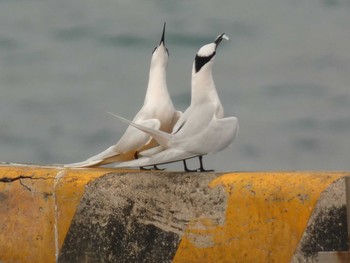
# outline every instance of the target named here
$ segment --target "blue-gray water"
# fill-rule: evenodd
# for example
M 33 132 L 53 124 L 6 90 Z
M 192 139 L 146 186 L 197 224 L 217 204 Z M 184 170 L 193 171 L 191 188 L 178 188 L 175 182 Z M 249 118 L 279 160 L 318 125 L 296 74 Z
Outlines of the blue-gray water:
M 163 22 L 167 22 L 166 44 L 170 52 L 170 61 L 168 73 L 168 85 L 176 107 L 182 111 L 187 108 L 190 98 L 190 73 L 193 59 L 197 50 L 221 33 L 226 32 L 231 38 L 231 42 L 224 42 L 219 48 L 214 67 L 214 78 L 227 116 L 236 115 L 240 121 L 240 132 L 231 147 L 217 154 L 205 157 L 205 167 L 220 170 L 292 170 L 306 169 L 349 170 L 350 164 L 350 0 L 272 0 L 172 1 L 68 0 L 45 1 L 41 0 L 2 0 L 0 7 L 0 162 L 25 162 L 46 164 L 75 162 L 83 160 L 115 143 L 125 129 L 125 125 L 106 113 L 110 111 L 132 118 L 141 106 L 146 88 L 151 52 L 159 41 Z M 174 169 L 182 168 L 178 164 Z

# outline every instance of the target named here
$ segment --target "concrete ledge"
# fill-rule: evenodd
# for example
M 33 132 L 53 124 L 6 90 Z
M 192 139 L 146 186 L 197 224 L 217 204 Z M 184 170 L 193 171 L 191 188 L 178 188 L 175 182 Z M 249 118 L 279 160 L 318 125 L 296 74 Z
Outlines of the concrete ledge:
M 228 173 L 147 172 L 111 169 L 64 169 L 59 167 L 20 166 L 2 165 L 0 169 L 0 262 L 273 262 L 317 262 L 318 252 L 348 250 L 346 219 L 344 178 L 350 173 L 340 172 L 282 172 Z

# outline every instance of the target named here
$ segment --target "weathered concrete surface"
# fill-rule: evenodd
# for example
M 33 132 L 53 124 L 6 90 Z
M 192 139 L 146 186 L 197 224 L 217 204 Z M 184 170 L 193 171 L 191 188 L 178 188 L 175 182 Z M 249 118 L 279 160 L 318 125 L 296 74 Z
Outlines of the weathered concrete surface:
M 336 181 L 332 184 L 322 193 L 310 218 L 308 224 L 293 258 L 293 263 L 300 262 L 319 262 L 319 257 L 318 252 L 325 251 L 348 251 L 348 241 L 347 218 L 346 208 L 345 185 L 345 179 L 343 178 Z
M 289 172 L 220 173 L 146 172 L 109 169 L 64 169 L 60 167 L 49 167 L 0 165 L 0 262 L 208 262 L 317 262 L 317 251 L 347 250 L 347 233 L 343 177 L 350 174 L 339 172 Z
M 92 262 L 170 262 L 174 256 L 183 235 L 190 221 L 193 225 L 193 219 L 203 219 L 216 225 L 225 224 L 226 194 L 223 188 L 209 189 L 208 184 L 219 175 L 215 174 L 195 174 L 160 172 L 154 174 L 146 172 L 134 174 L 125 173 L 119 174 L 109 174 L 89 185 L 80 204 L 63 247 L 59 258 L 59 262 L 81 262 L 88 257 Z M 199 247 L 206 246 L 213 241 L 207 236 L 193 236 L 192 241 Z

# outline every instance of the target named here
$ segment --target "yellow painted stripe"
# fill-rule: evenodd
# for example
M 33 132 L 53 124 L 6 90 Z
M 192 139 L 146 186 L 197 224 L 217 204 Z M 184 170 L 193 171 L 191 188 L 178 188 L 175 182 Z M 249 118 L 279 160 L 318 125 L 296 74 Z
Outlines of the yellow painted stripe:
M 53 262 L 55 253 L 54 248 L 54 241 L 52 232 L 54 220 L 54 210 L 50 208 L 54 205 L 52 194 L 52 183 L 57 172 L 55 169 L 34 169 L 30 167 L 6 167 L 0 167 L 1 178 L 16 178 L 20 176 L 33 176 L 34 180 L 26 179 L 17 180 L 10 183 L 0 183 L 0 246 L 1 256 L 0 261 L 5 262 Z M 43 180 L 37 178 L 45 178 Z
M 175 256 L 173 262 L 265 262 L 290 262 L 308 222 L 313 209 L 321 193 L 334 181 L 349 174 L 347 173 L 300 173 L 296 172 L 290 173 L 277 173 L 235 173 L 222 175 L 210 183 L 210 187 L 224 187 L 227 194 L 227 200 L 226 219 L 224 224 L 220 225 L 205 218 L 196 218 L 191 221 L 185 233 Z M 200 239 L 210 240 L 209 246 L 201 246 Z
M 68 230 L 87 183 L 116 169 L 65 169 L 52 167 L 32 166 L 18 166 L 2 165 L 0 168 L 0 178 L 10 181 L 17 178 L 15 181 L 7 183 L 4 182 L 0 183 L 0 262 L 55 262 L 56 247 L 61 248 L 63 242 Z M 55 222 L 57 225 L 58 243 L 55 239 Z M 60 172 L 63 177 L 58 180 L 58 176 Z

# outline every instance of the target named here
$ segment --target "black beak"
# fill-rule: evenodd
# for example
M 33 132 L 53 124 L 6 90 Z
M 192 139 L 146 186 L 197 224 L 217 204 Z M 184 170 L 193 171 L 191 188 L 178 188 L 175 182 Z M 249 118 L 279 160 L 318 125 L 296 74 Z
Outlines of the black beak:
M 161 43 L 165 44 L 165 32 L 166 22 L 164 22 L 163 30 L 161 39 L 159 45 L 163 44 Z
M 216 45 L 216 49 L 218 46 L 221 42 L 225 34 L 226 33 L 222 33 L 222 34 L 218 36 L 216 40 L 214 42 Z

